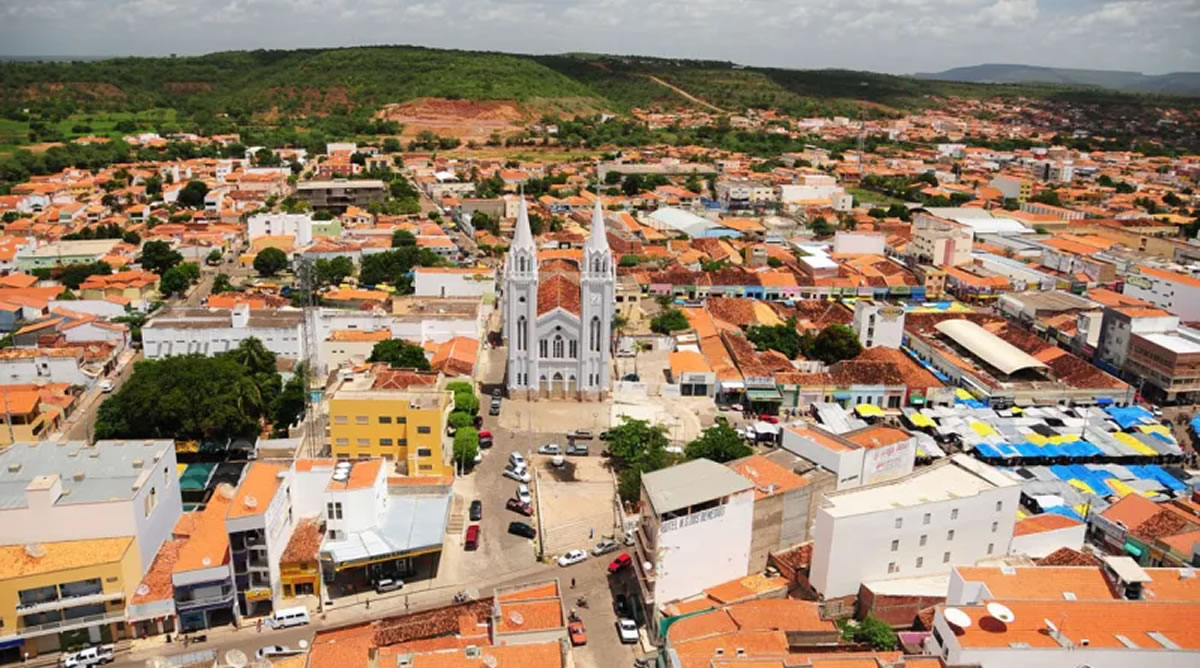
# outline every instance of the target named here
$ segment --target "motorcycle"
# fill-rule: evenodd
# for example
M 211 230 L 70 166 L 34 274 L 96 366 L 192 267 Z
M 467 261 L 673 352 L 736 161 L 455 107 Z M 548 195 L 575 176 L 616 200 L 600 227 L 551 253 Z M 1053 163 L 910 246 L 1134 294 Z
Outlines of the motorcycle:
M 582 595 L 577 598 L 576 603 L 579 607 L 588 608 L 588 601 L 586 596 Z
M 454 595 L 453 599 L 454 603 L 461 603 L 467 601 L 467 594 L 463 591 L 459 591 Z

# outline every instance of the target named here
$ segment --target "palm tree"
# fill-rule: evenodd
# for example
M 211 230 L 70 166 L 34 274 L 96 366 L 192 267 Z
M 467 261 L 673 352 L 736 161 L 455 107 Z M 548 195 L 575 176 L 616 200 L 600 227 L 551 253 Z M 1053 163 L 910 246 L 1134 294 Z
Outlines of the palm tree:
M 275 354 L 265 348 L 261 340 L 251 337 L 243 341 L 239 346 L 228 353 L 232 359 L 246 368 L 251 374 L 260 373 L 276 373 Z
M 244 376 L 238 380 L 236 388 L 237 406 L 242 413 L 250 418 L 257 419 L 263 412 L 263 398 L 260 389 L 251 377 Z

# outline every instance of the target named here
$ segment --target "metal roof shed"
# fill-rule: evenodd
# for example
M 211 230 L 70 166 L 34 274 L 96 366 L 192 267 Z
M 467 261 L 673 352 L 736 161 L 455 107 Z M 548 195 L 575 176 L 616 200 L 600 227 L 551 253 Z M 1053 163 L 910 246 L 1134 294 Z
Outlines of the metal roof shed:
M 957 319 L 944 321 L 934 325 L 937 330 L 988 364 L 1006 375 L 1010 375 L 1020 370 L 1032 368 L 1048 368 L 1047 365 L 1021 350 L 975 323 L 967 320 Z

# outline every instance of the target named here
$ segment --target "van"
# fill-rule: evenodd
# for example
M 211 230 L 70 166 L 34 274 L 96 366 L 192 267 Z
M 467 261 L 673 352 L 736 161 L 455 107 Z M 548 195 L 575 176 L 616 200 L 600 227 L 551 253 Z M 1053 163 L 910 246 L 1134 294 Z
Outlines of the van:
M 267 625 L 273 629 L 279 629 L 305 625 L 310 623 L 309 613 L 306 607 L 294 607 L 277 610 L 266 620 Z
M 476 524 L 468 526 L 466 533 L 464 549 L 468 551 L 472 551 L 477 550 L 480 532 L 480 526 Z
M 111 663 L 114 659 L 114 648 L 111 644 L 97 647 L 89 647 L 64 657 L 63 664 L 65 668 L 89 668 L 104 663 Z

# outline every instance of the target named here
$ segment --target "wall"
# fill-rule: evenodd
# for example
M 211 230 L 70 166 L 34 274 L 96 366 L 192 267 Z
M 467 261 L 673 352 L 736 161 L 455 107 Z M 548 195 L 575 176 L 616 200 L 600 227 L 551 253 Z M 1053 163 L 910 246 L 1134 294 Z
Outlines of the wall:
M 479 297 L 496 292 L 495 270 L 490 269 L 481 269 L 477 272 L 467 273 L 452 271 L 423 271 L 418 267 L 414 274 L 414 294 L 418 296 L 447 297 Z
M 354 459 L 366 457 L 380 457 L 398 462 L 405 461 L 416 468 L 409 475 L 445 475 L 453 472 L 446 467 L 442 444 L 446 417 L 453 401 L 451 392 L 441 392 L 439 406 L 423 409 L 410 407 L 409 396 L 387 399 L 376 396 L 372 398 L 356 398 L 352 395 L 331 399 L 329 416 L 331 451 L 334 456 Z M 429 456 L 417 457 L 418 449 L 430 449 Z M 380 416 L 392 417 L 392 424 L 379 423 Z M 392 439 L 392 445 L 380 445 L 380 439 Z M 429 433 L 423 434 L 418 431 L 418 427 L 429 427 Z M 366 424 L 360 424 L 357 419 L 360 415 L 367 418 Z M 399 417 L 405 418 L 405 424 L 396 423 Z
M 142 328 L 145 357 L 152 359 L 196 353 L 211 356 L 226 352 L 235 348 L 244 340 L 252 337 L 260 339 L 266 348 L 277 355 L 291 359 L 301 359 L 303 355 L 300 325 L 284 328 L 236 328 L 231 326 L 219 328 L 172 328 L 169 324 Z
M 788 451 L 809 460 L 830 471 L 834 472 L 837 477 L 837 489 L 856 487 L 862 484 L 860 477 L 863 466 L 863 449 L 854 447 L 838 450 L 826 447 L 789 429 L 783 429 L 782 434 L 782 447 Z
M 706 588 L 748 575 L 754 510 L 753 489 L 730 496 L 728 504 L 686 517 L 668 521 L 659 530 L 657 544 L 658 558 L 654 600 L 661 603 L 694 595 Z M 682 528 L 678 526 L 701 514 L 713 516 Z
M 40 355 L 35 357 L 15 358 L 0 360 L 0 382 L 11 384 L 22 384 L 43 381 L 76 385 L 90 385 L 93 379 L 82 372 L 79 365 L 80 360 L 75 357 L 53 357 Z
M 1014 536 L 1010 548 L 1010 554 L 1023 554 L 1035 558 L 1043 557 L 1062 547 L 1069 547 L 1076 550 L 1081 550 L 1084 544 L 1087 525 L 1080 522 L 1079 525 L 1051 531 L 1046 531 L 1018 536 Z
M 1180 317 L 1181 320 L 1190 321 L 1200 320 L 1200 286 L 1188 281 L 1172 281 L 1154 276 L 1142 274 L 1127 276 L 1122 290 L 1123 294 L 1146 300 Z

